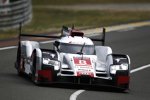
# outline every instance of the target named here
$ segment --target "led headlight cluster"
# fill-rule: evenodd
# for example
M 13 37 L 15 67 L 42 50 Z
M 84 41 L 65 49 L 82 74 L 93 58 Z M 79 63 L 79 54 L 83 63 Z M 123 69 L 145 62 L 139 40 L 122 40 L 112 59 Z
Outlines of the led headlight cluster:
M 43 58 L 43 64 L 48 65 L 50 65 L 54 66 L 54 70 L 59 70 L 60 68 L 60 62 L 59 61 L 51 60 L 48 58 Z
M 128 64 L 124 63 L 125 64 L 117 65 L 112 65 L 110 68 L 110 73 L 112 74 L 116 74 L 116 71 L 119 70 L 124 70 L 125 71 L 129 69 L 129 68 Z
M 43 58 L 43 64 L 48 65 L 49 65 L 49 63 L 50 59 L 48 58 Z

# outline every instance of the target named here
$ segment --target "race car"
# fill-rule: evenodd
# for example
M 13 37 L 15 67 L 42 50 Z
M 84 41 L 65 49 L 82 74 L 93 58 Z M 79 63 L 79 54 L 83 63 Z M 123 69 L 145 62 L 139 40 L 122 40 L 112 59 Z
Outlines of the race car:
M 108 46 L 104 46 L 105 42 L 105 27 L 103 30 L 101 39 L 95 39 L 88 37 L 85 36 L 84 33 L 74 28 L 75 27 L 69 28 L 63 25 L 62 29 L 61 34 L 60 36 L 52 36 L 38 35 L 24 34 L 20 33 L 19 38 L 18 48 L 17 55 L 17 59 L 15 63 L 15 66 L 19 75 L 26 74 L 31 77 L 34 83 L 40 85 L 38 84 L 49 83 L 47 84 L 56 83 L 69 83 L 78 84 L 97 85 L 101 85 L 102 83 L 114 86 L 120 88 L 124 90 L 128 90 L 129 88 L 130 76 L 130 59 L 128 55 L 122 54 L 114 54 L 112 53 L 112 49 Z M 44 49 L 40 48 L 40 43 L 36 41 L 22 40 L 21 41 L 21 37 L 37 37 L 54 38 L 55 40 L 53 44 L 53 49 Z M 98 41 L 102 42 L 102 45 L 96 45 L 95 46 L 94 41 Z

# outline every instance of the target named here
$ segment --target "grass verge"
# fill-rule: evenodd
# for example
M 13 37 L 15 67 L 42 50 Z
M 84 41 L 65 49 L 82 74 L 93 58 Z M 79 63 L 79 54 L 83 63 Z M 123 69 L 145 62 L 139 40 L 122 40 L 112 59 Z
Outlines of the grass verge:
M 150 0 L 41 0 L 43 1 L 39 0 L 32 0 L 33 4 L 36 5 L 68 5 L 72 4 L 70 5 L 79 4 L 101 4 L 116 3 L 150 3 Z
M 149 20 L 150 16 L 150 12 L 146 11 L 145 12 L 141 11 L 134 11 L 136 12 L 130 11 L 97 11 L 99 10 L 93 11 L 80 11 L 64 10 L 48 9 L 44 8 L 42 9 L 37 8 L 33 9 L 34 14 L 32 22 L 24 27 L 23 30 L 24 32 L 31 33 L 44 33 L 58 31 L 60 30 L 62 25 L 65 25 L 70 26 L 73 24 L 77 27 L 81 29 L 85 28 L 102 27 L 107 26 L 120 24 L 132 22 L 142 21 Z M 3 39 L 15 37 L 17 36 L 18 31 L 16 28 L 15 30 L 7 31 L 0 31 L 0 39 Z

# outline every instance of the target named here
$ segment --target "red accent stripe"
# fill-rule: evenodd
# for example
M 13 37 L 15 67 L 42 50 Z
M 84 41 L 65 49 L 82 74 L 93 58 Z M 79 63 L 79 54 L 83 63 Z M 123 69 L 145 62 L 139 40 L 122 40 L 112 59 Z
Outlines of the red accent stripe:
M 129 83 L 130 77 L 128 76 L 118 76 L 117 79 L 117 83 L 118 85 L 122 84 L 126 84 Z
M 52 80 L 52 71 L 50 70 L 38 70 L 38 79 L 41 80 L 41 78 L 44 78 L 50 81 Z

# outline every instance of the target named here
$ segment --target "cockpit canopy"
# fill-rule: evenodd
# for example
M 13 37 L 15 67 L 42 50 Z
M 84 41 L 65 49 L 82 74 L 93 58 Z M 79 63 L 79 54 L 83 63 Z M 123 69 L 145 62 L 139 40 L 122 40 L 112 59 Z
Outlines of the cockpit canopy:
M 82 44 L 84 45 L 78 44 L 72 44 L 64 43 L 60 43 L 59 46 L 59 51 L 65 53 L 78 54 L 76 53 L 82 54 L 80 53 L 87 55 L 95 55 L 95 49 L 94 45 L 86 45 Z

